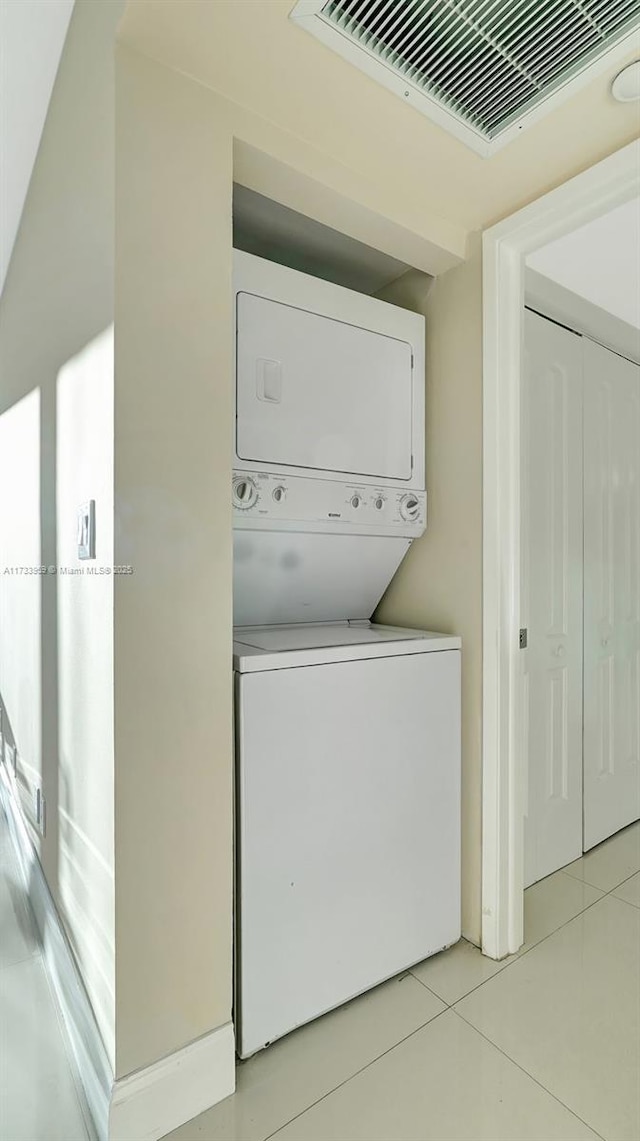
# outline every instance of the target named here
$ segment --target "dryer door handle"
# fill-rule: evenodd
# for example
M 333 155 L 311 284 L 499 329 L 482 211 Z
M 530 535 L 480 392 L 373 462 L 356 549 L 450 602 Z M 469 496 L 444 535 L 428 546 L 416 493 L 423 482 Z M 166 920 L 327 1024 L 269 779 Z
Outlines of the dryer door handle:
M 280 361 L 263 358 L 256 358 L 256 393 L 259 400 L 271 403 L 280 403 L 282 395 L 282 366 Z

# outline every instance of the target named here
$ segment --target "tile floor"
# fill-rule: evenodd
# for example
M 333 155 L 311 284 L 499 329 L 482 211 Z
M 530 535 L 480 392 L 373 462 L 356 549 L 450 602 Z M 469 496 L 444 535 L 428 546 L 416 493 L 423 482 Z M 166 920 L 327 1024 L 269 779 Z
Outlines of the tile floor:
M 517 955 L 495 964 L 464 941 L 278 1043 L 238 1068 L 238 1093 L 170 1135 L 171 1141 L 483 1141 L 639 1141 L 640 1125 L 640 824 L 635 824 L 573 864 L 529 889 L 525 897 L 526 943 Z M 70 1070 L 56 1010 L 42 966 L 39 947 L 0 812 L 0 1139 L 7 1141 L 86 1141 L 90 1138 Z
M 337 1011 L 300 1030 L 238 1067 L 238 1093 L 170 1135 L 171 1141 L 409 1141 L 634 1141 L 640 1139 L 640 824 L 632 825 L 572 865 L 531 887 L 525 894 L 525 944 L 518 954 L 496 964 L 464 941 Z
M 0 1141 L 91 1141 L 94 1131 L 87 1125 L 73 1078 L 56 1004 L 44 969 L 35 927 L 8 832 L 6 819 L 0 807 Z

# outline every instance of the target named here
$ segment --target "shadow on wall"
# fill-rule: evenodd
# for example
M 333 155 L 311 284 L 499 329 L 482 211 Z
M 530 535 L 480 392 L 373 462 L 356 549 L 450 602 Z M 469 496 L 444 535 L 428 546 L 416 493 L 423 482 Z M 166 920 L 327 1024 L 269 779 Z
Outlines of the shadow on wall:
M 113 326 L 108 327 L 63 366 L 45 393 L 36 388 L 0 415 L 0 686 L 4 761 L 15 780 L 14 786 L 26 823 L 88 991 L 108 1050 L 113 1051 L 114 972 L 113 695 Z M 96 558 L 83 562 L 78 558 L 77 519 L 79 506 L 92 498 L 96 505 Z M 45 794 L 46 831 L 36 817 L 36 791 Z
M 58 905 L 110 1056 L 114 1051 L 113 1028 L 115 1001 L 114 787 L 114 338 L 110 325 L 59 370 L 56 388 L 56 506 L 57 682 L 58 800 L 57 805 Z M 95 559 L 78 558 L 78 512 L 89 499 L 95 502 Z

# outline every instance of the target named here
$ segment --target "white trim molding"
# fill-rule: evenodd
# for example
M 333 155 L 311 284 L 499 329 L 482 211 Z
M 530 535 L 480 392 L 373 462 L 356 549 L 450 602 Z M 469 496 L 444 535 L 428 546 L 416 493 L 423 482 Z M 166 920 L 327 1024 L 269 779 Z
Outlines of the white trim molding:
M 235 1045 L 233 1024 L 230 1022 L 144 1069 L 116 1081 L 113 1090 L 109 1119 L 109 1141 L 156 1141 L 233 1093 L 235 1089 Z
M 520 602 L 520 395 L 523 334 L 525 255 L 640 194 L 640 141 L 636 141 L 487 230 L 483 236 L 483 727 L 482 950 L 496 960 L 518 950 L 523 941 L 523 843 L 527 764 L 521 729 L 519 648 Z

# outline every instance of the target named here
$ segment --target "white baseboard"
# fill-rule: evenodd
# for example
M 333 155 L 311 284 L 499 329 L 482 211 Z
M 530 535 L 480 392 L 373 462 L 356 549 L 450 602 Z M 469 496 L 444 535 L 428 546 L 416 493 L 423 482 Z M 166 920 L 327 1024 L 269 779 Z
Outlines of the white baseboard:
M 16 852 L 41 938 L 44 962 L 58 1002 L 70 1043 L 78 1082 L 84 1092 L 86 1109 L 92 1121 L 98 1141 L 156 1141 L 233 1093 L 235 1089 L 235 1046 L 233 1026 L 230 1022 L 144 1069 L 115 1081 L 92 1008 L 38 858 L 29 837 L 12 783 L 13 778 L 4 765 L 0 764 L 0 801 L 5 809 Z
M 233 1093 L 235 1089 L 235 1048 L 233 1024 L 230 1022 L 144 1069 L 116 1081 L 113 1090 L 109 1122 L 109 1141 L 156 1141 Z
M 0 798 L 5 809 L 17 856 L 40 936 L 44 963 L 58 1003 L 67 1033 L 75 1068 L 75 1076 L 84 1094 L 85 1106 L 99 1141 L 108 1141 L 109 1106 L 113 1084 L 113 1075 L 92 1008 L 38 858 L 30 839 L 13 785 L 13 777 L 3 765 L 0 771 Z

